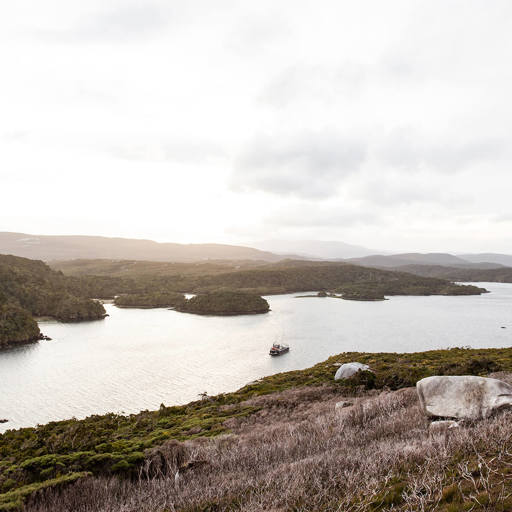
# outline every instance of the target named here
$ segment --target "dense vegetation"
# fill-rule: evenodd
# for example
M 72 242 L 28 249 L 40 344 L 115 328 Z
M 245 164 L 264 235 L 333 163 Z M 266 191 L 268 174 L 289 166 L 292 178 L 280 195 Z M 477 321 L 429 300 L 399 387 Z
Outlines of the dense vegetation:
M 75 278 L 68 277 L 59 272 L 52 270 L 42 262 L 6 255 L 0 255 L 0 344 L 37 340 L 40 335 L 37 325 L 32 317 L 48 316 L 64 322 L 98 319 L 105 315 L 105 310 L 99 302 L 91 300 L 80 293 L 80 287 Z
M 175 262 L 97 259 L 78 259 L 63 261 L 51 261 L 50 266 L 54 269 L 60 271 L 67 275 L 74 276 L 87 276 L 91 275 L 109 277 L 133 278 L 139 276 L 161 276 L 159 277 L 182 275 L 208 275 L 244 269 L 264 267 L 268 264 L 262 261 L 250 260 L 232 261 L 234 260 L 201 261 L 191 263 Z
M 265 313 L 269 311 L 269 304 L 265 299 L 257 295 L 249 293 L 230 291 L 217 291 L 203 294 L 197 295 L 177 306 L 176 309 L 183 312 L 207 315 L 231 315 L 254 314 Z
M 0 306 L 0 349 L 10 345 L 18 343 L 26 343 L 40 339 L 41 334 L 37 323 L 28 311 L 14 304 L 4 304 Z
M 452 280 L 453 281 L 478 282 L 493 282 L 512 283 L 512 268 L 507 267 L 487 269 L 469 268 L 460 268 L 436 265 L 408 265 L 400 268 L 399 270 L 426 277 L 432 277 Z
M 497 371 L 512 371 L 512 348 L 500 349 L 454 349 L 405 354 L 389 353 L 346 353 L 335 356 L 310 368 L 270 376 L 250 384 L 236 392 L 210 397 L 182 406 L 161 406 L 158 411 L 144 411 L 138 414 L 126 416 L 112 414 L 93 416 L 83 420 L 74 419 L 50 423 L 39 427 L 7 431 L 0 436 L 0 511 L 19 506 L 24 497 L 39 489 L 79 479 L 88 474 L 100 476 L 117 475 L 121 477 L 134 477 L 142 470 L 156 473 L 166 468 L 155 468 L 155 453 L 163 450 L 171 440 L 181 441 L 214 436 L 229 432 L 237 422 L 252 421 L 264 417 L 280 406 L 279 392 L 315 387 L 319 399 L 330 397 L 358 396 L 362 388 L 379 390 L 386 389 L 395 390 L 412 386 L 420 379 L 429 375 L 486 374 Z M 369 365 L 375 373 L 375 379 L 363 374 L 348 382 L 333 382 L 333 376 L 338 364 L 356 360 Z M 301 410 L 301 400 L 296 400 L 282 411 L 286 415 L 295 410 Z M 360 426 L 359 435 L 364 437 L 364 428 L 371 417 L 367 416 Z M 391 440 L 397 431 L 393 430 L 385 436 Z
M 366 290 L 373 296 L 376 289 L 380 294 L 393 295 L 442 295 L 477 294 L 482 293 L 482 289 L 472 286 L 458 286 L 444 279 L 433 279 L 400 272 L 363 267 L 342 263 L 309 262 L 303 261 L 286 261 L 275 264 L 261 264 L 255 267 L 253 263 L 224 264 L 220 263 L 182 264 L 96 260 L 89 262 L 83 260 L 78 262 L 59 263 L 58 267 L 63 268 L 72 275 L 80 276 L 80 285 L 83 290 L 88 289 L 89 296 L 102 297 L 106 298 L 122 293 L 150 293 L 156 290 L 197 293 L 224 290 L 244 291 L 260 295 L 265 295 L 316 290 L 334 290 L 344 286 L 346 293 L 357 293 L 362 296 Z M 85 275 L 86 271 L 94 274 Z
M 174 307 L 182 306 L 186 301 L 185 297 L 182 293 L 174 292 L 152 292 L 154 293 L 140 294 L 125 294 L 115 297 L 114 304 L 120 307 L 153 308 Z
M 120 295 L 116 300 L 116 305 L 138 307 L 174 307 L 182 311 L 209 314 L 234 314 L 266 311 L 261 295 L 317 290 L 335 291 L 347 298 L 366 300 L 381 298 L 385 295 L 461 295 L 483 293 L 483 289 L 472 286 L 458 286 L 447 280 L 339 263 L 288 261 L 272 264 L 249 262 L 170 263 L 98 260 L 61 263 L 72 275 L 53 270 L 42 262 L 0 254 L 0 306 L 10 306 L 2 312 L 0 329 L 3 346 L 8 342 L 19 342 L 39 337 L 34 325 L 19 308 L 33 316 L 49 316 L 64 322 L 99 319 L 106 315 L 103 306 L 90 298 L 113 298 Z M 183 301 L 182 292 L 196 293 L 201 296 L 192 301 Z M 227 292 L 244 292 L 251 295 L 228 295 Z M 224 295 L 210 295 L 221 290 Z

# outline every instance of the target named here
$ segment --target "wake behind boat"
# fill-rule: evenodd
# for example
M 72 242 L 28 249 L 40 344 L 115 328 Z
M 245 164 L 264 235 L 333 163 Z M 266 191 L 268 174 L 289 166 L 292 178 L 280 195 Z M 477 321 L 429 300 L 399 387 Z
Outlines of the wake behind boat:
M 272 356 L 277 356 L 289 351 L 289 346 L 285 344 L 278 344 L 274 343 L 270 350 L 269 354 Z

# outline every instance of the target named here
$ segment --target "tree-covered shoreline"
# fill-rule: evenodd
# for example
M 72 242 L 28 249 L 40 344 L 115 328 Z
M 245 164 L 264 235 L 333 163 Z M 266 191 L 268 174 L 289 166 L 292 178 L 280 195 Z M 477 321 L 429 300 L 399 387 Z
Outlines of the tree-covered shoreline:
M 247 314 L 268 312 L 261 296 L 317 290 L 340 294 L 344 298 L 355 300 L 372 300 L 394 295 L 476 295 L 487 291 L 472 285 L 457 285 L 447 280 L 339 263 L 296 261 L 286 261 L 275 264 L 233 263 L 166 264 L 149 262 L 125 262 L 97 261 L 92 263 L 80 261 L 66 266 L 69 272 L 74 267 L 76 275 L 66 275 L 42 262 L 8 255 L 0 255 L 0 306 L 23 309 L 33 317 L 51 317 L 62 322 L 77 322 L 104 318 L 106 314 L 103 305 L 92 298 L 113 299 L 119 307 L 170 307 L 180 311 L 199 314 Z M 1 346 L 37 338 L 34 325 L 18 310 L 2 317 L 0 328 Z M 184 292 L 197 294 L 197 299 L 187 301 L 183 296 Z M 84 274 L 83 266 L 99 274 Z
M 39 340 L 42 336 L 36 321 L 35 317 L 50 317 L 62 322 L 75 322 L 105 318 L 106 313 L 104 307 L 100 302 L 79 294 L 74 293 L 76 289 L 75 278 L 68 277 L 59 272 L 53 270 L 42 262 L 8 255 L 0 255 L 0 348 Z

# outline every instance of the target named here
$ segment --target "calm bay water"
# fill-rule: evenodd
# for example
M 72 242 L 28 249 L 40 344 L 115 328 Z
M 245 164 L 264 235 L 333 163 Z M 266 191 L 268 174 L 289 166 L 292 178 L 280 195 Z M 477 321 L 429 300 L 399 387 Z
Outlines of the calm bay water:
M 504 347 L 512 345 L 512 284 L 480 283 L 493 293 L 480 296 L 460 297 L 394 297 L 384 302 L 359 302 L 325 298 L 295 298 L 294 294 L 267 297 L 272 309 L 269 314 L 234 317 L 204 317 L 160 309 L 119 309 L 112 305 L 105 305 L 110 316 L 102 321 L 73 324 L 40 322 L 41 331 L 54 339 L 0 352 L 0 417 L 10 421 L 0 426 L 0 431 L 73 417 L 79 418 L 111 411 L 129 413 L 158 408 L 160 404 L 181 404 L 196 399 L 200 392 L 216 393 L 236 390 L 248 382 L 269 374 L 308 367 L 332 355 L 346 351 L 372 351 L 407 352 L 458 346 L 485 347 Z M 289 342 L 291 351 L 276 359 L 267 354 L 273 341 Z

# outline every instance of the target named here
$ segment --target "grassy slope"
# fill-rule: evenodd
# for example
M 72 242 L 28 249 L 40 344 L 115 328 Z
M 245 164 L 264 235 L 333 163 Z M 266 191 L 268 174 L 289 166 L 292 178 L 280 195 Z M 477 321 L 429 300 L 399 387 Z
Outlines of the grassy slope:
M 334 385 L 314 388 L 306 387 L 252 399 L 262 410 L 246 418 L 230 420 L 231 434 L 207 440 L 199 438 L 182 443 L 171 442 L 153 451 L 139 477 L 132 480 L 102 476 L 83 479 L 61 491 L 49 490 L 29 502 L 26 512 L 213 512 L 230 511 L 319 512 L 434 511 L 442 512 L 479 511 L 500 512 L 512 510 L 511 457 L 512 411 L 503 412 L 490 419 L 473 424 L 469 423 L 446 433 L 429 431 L 428 422 L 419 409 L 414 388 L 376 395 L 369 392 L 351 399 L 353 405 L 337 411 L 334 406 L 339 397 Z M 499 374 L 509 380 L 512 374 Z
M 123 476 L 133 475 L 147 462 L 150 450 L 171 440 L 182 441 L 215 436 L 229 432 L 232 424 L 265 412 L 265 404 L 257 401 L 257 397 L 310 386 L 330 386 L 338 396 L 357 394 L 356 385 L 365 383 L 378 389 L 397 389 L 412 386 L 422 377 L 437 374 L 486 374 L 493 371 L 512 371 L 512 348 L 506 349 L 457 349 L 407 354 L 383 353 L 346 353 L 333 357 L 308 369 L 273 375 L 250 384 L 235 393 L 229 393 L 179 406 L 169 407 L 163 406 L 157 411 L 144 411 L 136 415 L 122 416 L 112 414 L 90 417 L 84 420 L 71 420 L 51 423 L 39 427 L 8 431 L 0 436 L 0 494 L 0 510 L 18 502 L 25 491 L 56 484 L 73 475 L 89 472 L 98 476 L 118 475 Z M 369 364 L 377 375 L 375 382 L 363 378 L 349 385 L 333 384 L 334 364 L 355 360 Z

